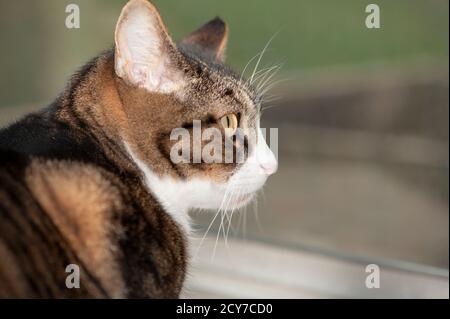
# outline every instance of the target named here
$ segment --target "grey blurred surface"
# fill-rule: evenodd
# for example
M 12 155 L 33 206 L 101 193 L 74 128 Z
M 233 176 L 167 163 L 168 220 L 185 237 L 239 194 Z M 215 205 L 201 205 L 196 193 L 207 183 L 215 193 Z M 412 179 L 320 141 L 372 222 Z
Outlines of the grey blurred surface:
M 199 251 L 192 260 L 183 294 L 184 298 L 342 298 L 449 298 L 449 284 L 448 277 L 394 269 L 384 264 L 375 264 L 380 268 L 379 288 L 367 288 L 366 279 L 369 274 L 365 269 L 370 263 L 373 267 L 374 262 L 357 262 L 312 252 L 293 250 L 268 244 L 264 244 L 253 241 L 246 241 L 229 239 L 226 246 L 223 242 L 216 244 L 216 237 L 207 237 L 203 242 Z M 200 245 L 199 241 L 192 241 L 193 250 Z

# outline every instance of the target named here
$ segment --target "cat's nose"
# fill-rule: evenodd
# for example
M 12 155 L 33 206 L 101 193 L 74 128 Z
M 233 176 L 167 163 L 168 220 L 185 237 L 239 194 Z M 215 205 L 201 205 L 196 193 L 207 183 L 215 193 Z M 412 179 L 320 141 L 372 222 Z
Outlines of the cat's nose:
M 270 175 L 274 174 L 277 170 L 278 165 L 276 160 L 272 160 L 274 161 L 267 161 L 260 163 L 260 165 L 265 174 Z
M 262 135 L 261 131 L 259 131 L 260 137 L 260 139 L 257 145 L 257 149 L 256 156 L 260 166 L 263 173 L 267 175 L 271 175 L 275 173 L 277 171 L 278 163 L 276 158 L 274 154 L 268 146 L 263 136 Z

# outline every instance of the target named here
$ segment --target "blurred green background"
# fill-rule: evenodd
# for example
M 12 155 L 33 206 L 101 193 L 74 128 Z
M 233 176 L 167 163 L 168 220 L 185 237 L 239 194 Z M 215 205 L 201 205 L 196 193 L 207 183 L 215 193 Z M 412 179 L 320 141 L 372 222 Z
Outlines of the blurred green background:
M 266 60 L 277 63 L 281 61 L 285 62 L 284 71 L 302 70 L 335 65 L 344 65 L 374 62 L 413 63 L 420 57 L 433 57 L 445 59 L 448 55 L 448 1 L 442 0 L 383 0 L 375 2 L 381 7 L 381 29 L 367 30 L 364 23 L 366 17 L 365 6 L 369 3 L 359 0 L 345 0 L 341 1 L 325 0 L 318 1 L 310 0 L 302 1 L 292 0 L 270 1 L 250 0 L 240 1 L 198 0 L 185 1 L 155 0 L 174 39 L 179 39 L 205 22 L 218 15 L 228 22 L 230 30 L 228 50 L 229 64 L 240 71 L 248 60 L 262 49 L 271 36 L 279 31 L 269 50 Z M 49 101 L 63 88 L 65 80 L 75 69 L 96 54 L 112 45 L 115 23 L 125 0 L 88 0 L 66 1 L 62 0 L 14 1 L 0 0 L 0 37 L 2 45 L 2 57 L 0 65 L 3 75 L 0 80 L 0 106 L 19 104 L 40 101 Z M 81 12 L 81 29 L 65 29 L 65 6 L 71 3 L 79 4 Z
M 278 1 L 154 0 L 170 32 L 176 41 L 218 15 L 229 24 L 228 63 L 238 72 L 277 33 L 263 60 L 263 65 L 285 63 L 280 76 L 292 79 L 277 89 L 281 99 L 263 116 L 263 126 L 279 128 L 279 170 L 267 183 L 264 197 L 254 212 L 235 214 L 231 234 L 239 241 L 243 238 L 296 251 L 309 251 L 365 264 L 374 262 L 382 266 L 438 277 L 448 287 L 449 247 L 449 96 L 448 91 L 449 3 L 445 0 L 377 0 L 381 13 L 381 29 L 367 29 L 365 7 L 373 1 L 349 0 L 284 0 Z M 64 87 L 70 75 L 99 52 L 112 46 L 115 23 L 126 0 L 14 0 L 0 0 L 0 38 L 1 48 L 0 71 L 0 127 L 26 113 L 48 105 Z M 81 12 L 81 28 L 69 30 L 65 26 L 65 7 L 72 2 L 78 4 Z M 433 296 L 443 296 L 429 287 L 417 292 L 401 286 L 391 295 L 397 297 L 414 296 L 427 291 Z M 199 214 L 194 216 L 202 235 L 213 215 Z M 219 227 L 216 222 L 212 228 L 212 247 Z M 234 271 L 247 268 L 243 260 L 238 260 Z M 275 260 L 276 274 L 283 266 L 282 261 Z M 219 291 L 217 296 L 240 297 L 239 293 L 226 295 Z M 205 257 L 199 269 L 208 268 Z M 210 296 L 211 291 L 206 291 L 200 296 Z M 228 271 L 220 277 L 227 279 Z M 271 277 L 264 274 L 262 281 Z M 304 280 L 299 273 L 297 280 Z

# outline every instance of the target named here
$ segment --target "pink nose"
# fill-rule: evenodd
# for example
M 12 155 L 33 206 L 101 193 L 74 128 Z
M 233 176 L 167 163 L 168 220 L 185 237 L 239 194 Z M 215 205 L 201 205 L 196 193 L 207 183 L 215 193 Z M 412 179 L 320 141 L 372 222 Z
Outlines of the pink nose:
M 263 162 L 265 163 L 260 163 L 260 165 L 265 174 L 270 175 L 274 174 L 277 170 L 277 163 L 269 162 Z

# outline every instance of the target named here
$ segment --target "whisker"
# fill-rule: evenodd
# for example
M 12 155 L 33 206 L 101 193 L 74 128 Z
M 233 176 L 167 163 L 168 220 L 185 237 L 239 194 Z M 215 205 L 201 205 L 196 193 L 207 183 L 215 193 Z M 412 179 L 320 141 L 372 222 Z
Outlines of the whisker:
M 237 231 L 239 232 L 240 229 L 242 224 L 242 214 L 239 214 L 239 216 L 237 224 Z M 243 213 L 245 214 L 247 209 L 247 205 L 245 208 L 244 206 L 244 210 Z
M 262 108 L 261 111 L 262 112 L 263 112 L 269 109 L 280 106 L 276 104 L 273 105 L 268 105 Z
M 211 256 L 211 260 L 214 260 L 215 255 L 218 242 L 220 236 L 220 232 L 223 222 L 223 213 L 221 213 L 221 222 L 219 227 L 219 231 L 218 229 L 217 234 L 214 246 L 213 252 Z
M 235 207 L 234 207 L 231 212 L 230 218 L 227 231 L 225 238 L 225 242 L 227 246 L 228 240 L 229 231 L 230 229 L 232 220 L 235 209 Z M 237 198 L 239 198 L 244 190 L 243 187 L 239 188 L 237 194 Z
M 243 238 L 245 241 L 246 237 L 246 229 L 247 219 L 247 215 L 246 213 L 243 217 Z
M 260 96 L 263 96 L 277 85 L 284 82 L 291 80 L 290 78 L 284 78 L 286 79 L 281 79 L 273 82 L 268 85 L 260 92 L 259 93 Z
M 255 77 L 253 83 L 257 82 L 257 81 L 261 82 L 261 79 L 265 78 L 267 75 L 268 74 L 278 67 L 279 66 L 275 66 L 277 65 L 271 67 L 265 68 L 264 68 L 255 73 Z
M 217 211 L 208 226 L 207 229 L 202 237 L 200 242 L 196 250 L 196 252 L 193 259 L 195 260 L 202 246 L 205 239 L 218 215 L 219 215 L 226 199 L 229 193 L 230 183 L 226 188 L 224 196 L 218 210 Z
M 212 226 L 220 211 L 219 209 L 215 214 L 203 236 L 197 248 L 193 258 L 195 261 L 204 241 Z
M 214 259 L 217 247 L 218 241 L 219 241 L 220 233 L 221 228 L 222 228 L 224 236 L 225 239 L 225 225 L 223 224 L 224 220 L 224 216 L 222 213 L 221 219 L 221 223 L 218 230 L 214 247 L 212 257 L 212 259 Z M 229 198 L 229 199 L 225 207 L 222 212 L 226 214 L 226 212 L 235 195 L 236 191 L 235 192 L 232 188 Z M 229 186 L 230 188 L 230 185 L 233 185 L 233 183 L 230 183 L 229 185 L 228 183 L 227 190 Z
M 274 38 L 278 35 L 279 31 L 277 31 L 268 41 L 263 49 L 259 55 L 259 57 L 256 64 L 251 77 L 250 80 L 250 84 L 254 83 L 253 82 L 253 79 L 256 72 L 263 57 L 268 47 Z
M 259 219 L 258 202 L 256 196 L 255 197 L 253 208 L 253 210 L 255 218 L 257 225 L 258 228 L 261 233 L 264 233 L 263 228 L 261 224 Z M 260 193 L 262 194 L 263 200 L 263 201 L 265 200 L 264 189 L 261 189 Z
M 227 189 L 230 188 L 231 188 L 231 192 L 229 192 L 229 195 L 226 201 L 225 202 L 224 207 L 222 207 L 221 220 L 221 222 L 216 239 L 215 248 L 220 234 L 222 228 L 224 239 L 226 235 L 224 222 L 224 218 L 226 215 L 227 220 L 231 220 L 230 219 L 227 213 L 229 205 L 232 200 L 234 195 L 234 190 L 233 192 L 234 184 L 232 181 L 229 185 L 228 183 Z M 233 185 L 233 187 L 232 189 L 231 185 Z M 214 250 L 214 255 L 215 253 L 215 249 Z
M 270 84 L 270 80 L 281 70 L 282 66 L 283 65 L 279 65 L 269 74 L 262 80 L 260 81 L 263 83 L 259 83 L 256 89 L 258 90 L 256 91 L 260 91 L 264 89 L 266 84 L 267 85 Z
M 259 52 L 250 59 L 245 66 L 242 72 L 241 71 L 240 81 L 242 81 L 242 79 L 248 66 L 250 65 L 252 61 L 258 57 L 261 53 L 261 51 Z
M 282 96 L 274 96 L 272 97 L 264 98 L 263 102 L 262 100 L 263 107 L 269 103 L 275 102 L 281 100 L 282 98 Z

